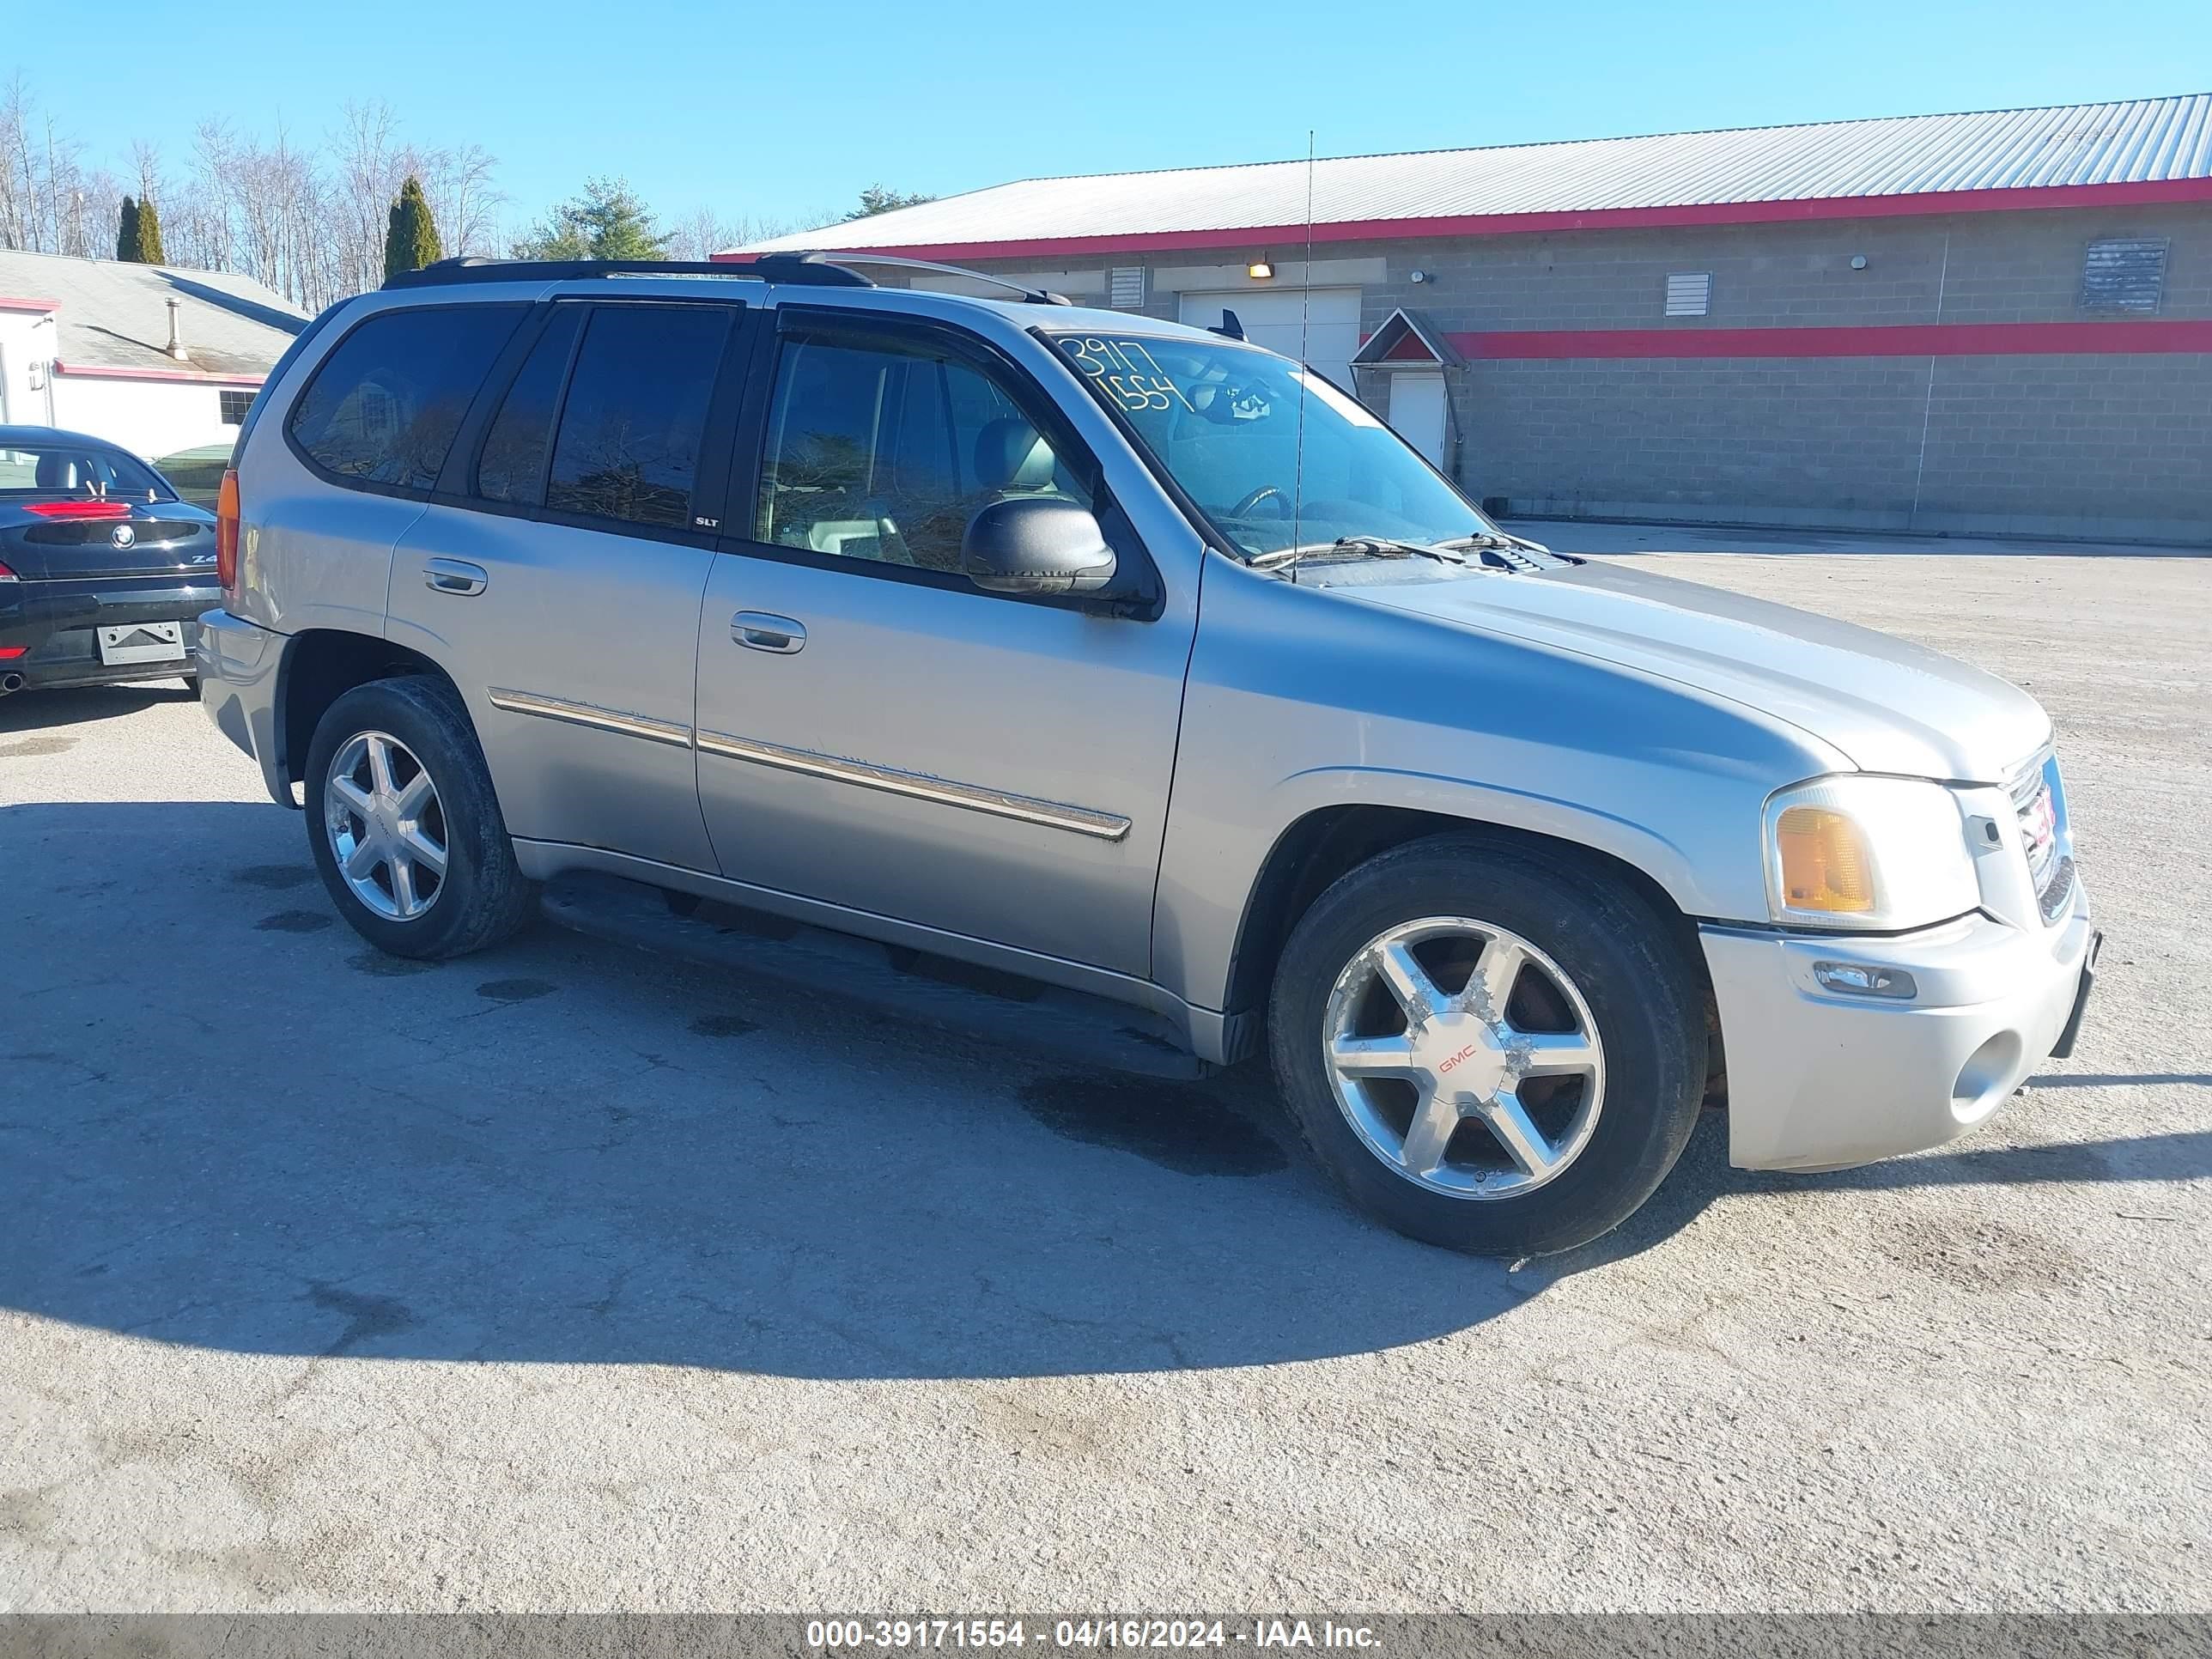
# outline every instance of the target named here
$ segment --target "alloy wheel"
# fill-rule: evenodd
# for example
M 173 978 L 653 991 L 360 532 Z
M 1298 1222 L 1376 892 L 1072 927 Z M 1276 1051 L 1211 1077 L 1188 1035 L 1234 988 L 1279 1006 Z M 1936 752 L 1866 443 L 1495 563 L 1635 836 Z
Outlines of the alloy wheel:
M 1338 1105 L 1358 1138 L 1395 1173 L 1441 1195 L 1479 1200 L 1515 1197 L 1543 1185 L 1566 1170 L 1589 1142 L 1604 1102 L 1605 1069 L 1601 1039 L 1585 999 L 1560 967 L 1527 939 L 1492 923 L 1465 917 L 1430 917 L 1404 923 L 1377 935 L 1352 957 L 1334 984 L 1324 1017 L 1323 1059 Z
M 331 762 L 325 788 L 326 830 L 340 874 L 354 895 L 375 915 L 390 921 L 410 921 L 424 915 L 443 891 L 448 860 L 446 822 L 435 785 L 419 759 L 401 741 L 380 731 L 357 733 L 343 744 Z

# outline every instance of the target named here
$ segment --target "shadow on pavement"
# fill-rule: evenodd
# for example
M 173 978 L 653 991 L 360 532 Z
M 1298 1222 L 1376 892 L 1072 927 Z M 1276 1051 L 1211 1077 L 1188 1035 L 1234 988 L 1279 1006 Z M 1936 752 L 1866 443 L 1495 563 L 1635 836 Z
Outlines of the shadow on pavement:
M 2212 1135 L 1952 1154 L 1793 1181 L 1729 1171 L 1721 1118 L 1708 1113 L 1680 1166 L 1644 1212 L 1606 1241 L 1524 1270 L 1446 1255 L 1381 1231 L 1339 1203 L 1307 1167 L 1256 1068 L 1193 1085 L 1068 1075 L 1051 1060 L 872 1018 L 864 1011 L 544 930 L 477 958 L 428 966 L 378 956 L 335 920 L 307 858 L 298 817 L 265 805 L 159 802 L 0 810 L 0 934 L 13 941 L 0 1017 L 1 1307 L 164 1341 L 260 1354 L 696 1366 L 819 1378 L 987 1377 L 1253 1365 L 1374 1351 L 1460 1331 L 1516 1306 L 1564 1276 L 1650 1248 L 1726 1194 L 1962 1182 L 2170 1179 L 2212 1170 Z
M 173 681 L 161 680 L 59 690 L 26 690 L 0 697 L 0 736 L 130 716 L 161 703 L 197 702 L 198 692 Z

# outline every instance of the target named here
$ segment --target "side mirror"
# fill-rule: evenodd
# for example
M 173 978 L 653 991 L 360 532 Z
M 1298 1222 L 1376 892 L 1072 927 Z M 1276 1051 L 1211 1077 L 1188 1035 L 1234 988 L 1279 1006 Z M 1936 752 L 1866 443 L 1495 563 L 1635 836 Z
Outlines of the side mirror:
M 1094 514 L 1073 501 L 1048 496 L 1006 498 L 984 506 L 969 521 L 963 538 L 962 570 L 976 586 L 994 592 L 1024 594 L 1091 593 L 1104 588 L 1115 575 L 1117 562 Z

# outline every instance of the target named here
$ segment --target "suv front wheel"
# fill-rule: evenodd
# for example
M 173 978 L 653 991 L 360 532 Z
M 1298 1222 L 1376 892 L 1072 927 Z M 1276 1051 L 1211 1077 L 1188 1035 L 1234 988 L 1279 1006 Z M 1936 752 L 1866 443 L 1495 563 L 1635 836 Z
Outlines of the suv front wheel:
M 1517 1256 L 1571 1248 L 1610 1230 L 1643 1203 L 1678 1158 L 1695 1123 L 1707 1068 L 1701 1000 L 1673 930 L 1643 896 L 1593 868 L 1476 836 L 1447 834 L 1387 852 L 1343 877 L 1314 902 L 1285 946 L 1269 1009 L 1270 1042 L 1279 1084 L 1313 1151 L 1354 1201 L 1398 1231 L 1425 1242 L 1478 1253 Z
M 438 679 L 412 676 L 365 684 L 338 696 L 323 715 L 310 744 L 306 768 L 306 818 L 313 854 L 331 896 L 349 924 L 374 946 L 401 957 L 441 960 L 481 950 L 514 933 L 531 919 L 535 888 L 521 876 L 473 728 L 457 694 Z

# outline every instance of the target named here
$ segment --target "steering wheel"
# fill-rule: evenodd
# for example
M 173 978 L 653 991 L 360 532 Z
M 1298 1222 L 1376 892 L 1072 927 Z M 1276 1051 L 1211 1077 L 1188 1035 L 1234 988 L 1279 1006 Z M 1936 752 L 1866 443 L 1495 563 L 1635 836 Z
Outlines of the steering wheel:
M 1237 518 L 1247 516 L 1263 502 L 1272 500 L 1276 503 L 1275 511 L 1278 517 L 1288 517 L 1284 493 L 1276 485 L 1264 484 L 1249 492 L 1230 511 L 1228 516 Z

